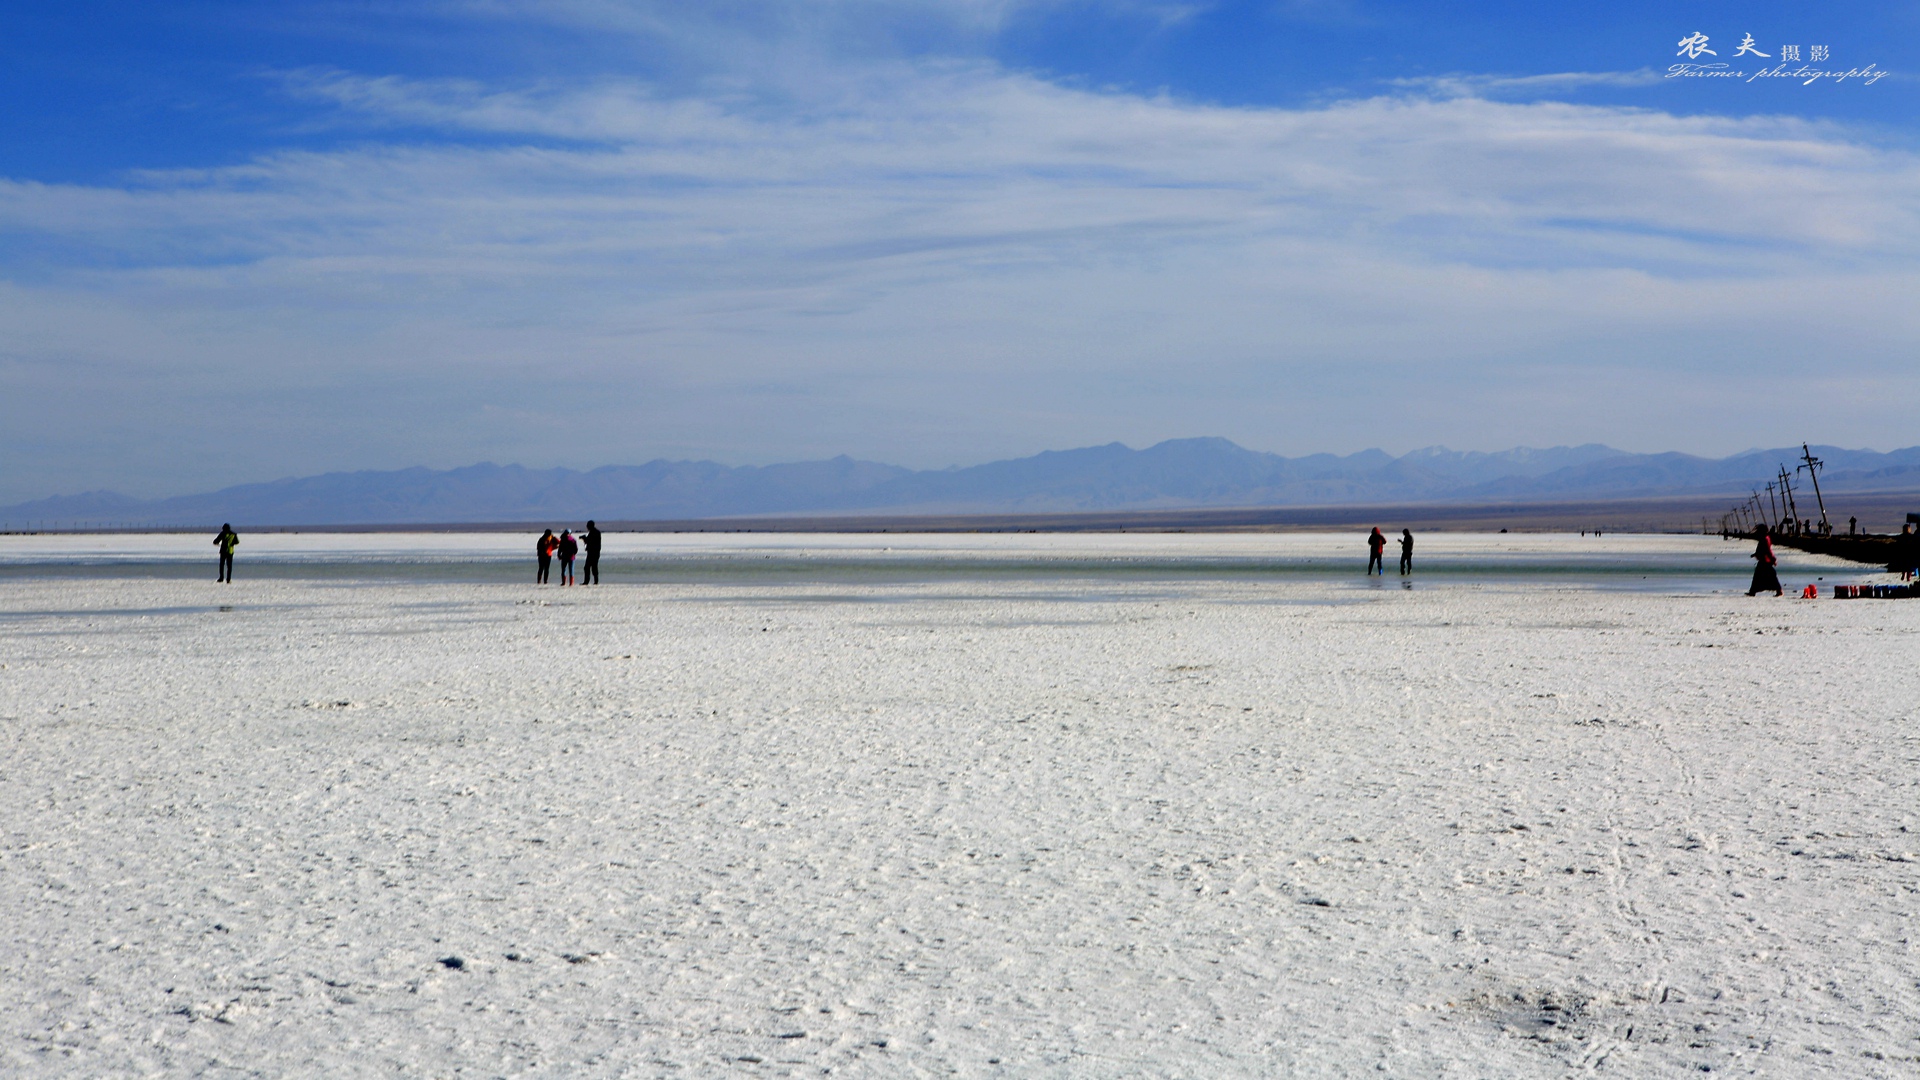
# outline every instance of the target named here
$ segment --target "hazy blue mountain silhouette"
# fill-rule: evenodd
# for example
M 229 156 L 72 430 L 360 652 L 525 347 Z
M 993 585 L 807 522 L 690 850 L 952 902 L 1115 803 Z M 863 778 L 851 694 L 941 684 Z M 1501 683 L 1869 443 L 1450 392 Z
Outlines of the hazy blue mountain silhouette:
M 1745 494 L 1756 488 L 1762 491 L 1783 464 L 1793 474 L 1800 452 L 1798 448 L 1750 451 L 1719 460 L 1674 453 L 1617 456 L 1562 468 L 1531 477 L 1502 477 L 1458 493 L 1464 496 L 1491 499 L 1617 498 L 1716 493 Z M 1812 452 L 1825 463 L 1820 479 L 1824 491 L 1920 490 L 1920 446 L 1884 453 L 1816 446 Z M 1803 471 L 1792 476 L 1796 492 L 1806 485 L 1809 499 L 1812 493 Z
M 1516 502 L 1714 493 L 1743 494 L 1798 458 L 1798 449 L 1756 450 L 1717 460 L 1675 453 L 1633 454 L 1598 445 L 1483 453 L 1427 448 L 1396 457 L 1377 450 L 1289 458 L 1245 449 L 1223 438 L 1169 440 L 1138 451 L 1117 443 L 942 470 L 917 470 L 841 457 L 823 461 L 737 468 L 709 461 L 667 461 L 579 470 L 485 463 L 456 469 L 344 472 L 242 485 L 210 493 L 148 501 L 105 490 L 0 507 L 0 522 L 14 527 L 138 524 L 203 527 L 226 521 L 252 526 L 486 522 L 634 521 L 784 514 L 1028 512 L 1239 506 L 1289 506 L 1411 502 Z M 1920 490 L 1920 446 L 1887 453 L 1815 447 L 1828 464 L 1821 481 L 1830 490 Z

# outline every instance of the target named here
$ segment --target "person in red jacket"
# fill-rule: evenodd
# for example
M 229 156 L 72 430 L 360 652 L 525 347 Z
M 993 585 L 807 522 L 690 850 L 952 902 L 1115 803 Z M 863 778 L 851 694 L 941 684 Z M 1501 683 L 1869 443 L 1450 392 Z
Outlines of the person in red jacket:
M 1385 537 L 1378 528 L 1374 526 L 1367 541 L 1370 550 L 1367 573 L 1370 576 L 1377 572 L 1384 576 L 1383 550 L 1387 542 Z
M 536 542 L 536 552 L 538 563 L 537 584 L 545 584 L 549 582 L 551 560 L 558 543 L 548 528 Z
M 1783 595 L 1783 590 L 1776 571 L 1777 559 L 1774 552 L 1769 531 L 1764 525 L 1756 530 L 1757 536 L 1756 548 L 1751 557 L 1757 561 L 1748 596 L 1754 596 L 1760 592 L 1770 590 L 1777 596 Z

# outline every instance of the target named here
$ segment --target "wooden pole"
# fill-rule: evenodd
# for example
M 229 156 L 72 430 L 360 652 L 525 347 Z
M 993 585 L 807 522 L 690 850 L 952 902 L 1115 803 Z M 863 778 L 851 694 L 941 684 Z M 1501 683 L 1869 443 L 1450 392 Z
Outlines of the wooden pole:
M 1793 516 L 1793 532 L 1799 532 L 1799 506 L 1793 502 L 1793 485 L 1788 479 L 1788 472 L 1785 464 L 1780 469 L 1780 488 L 1788 497 L 1788 510 Z
M 1809 445 L 1803 442 L 1803 460 L 1813 482 L 1820 513 L 1820 522 L 1823 533 L 1829 529 L 1829 522 L 1817 479 L 1817 471 L 1824 463 L 1811 455 Z

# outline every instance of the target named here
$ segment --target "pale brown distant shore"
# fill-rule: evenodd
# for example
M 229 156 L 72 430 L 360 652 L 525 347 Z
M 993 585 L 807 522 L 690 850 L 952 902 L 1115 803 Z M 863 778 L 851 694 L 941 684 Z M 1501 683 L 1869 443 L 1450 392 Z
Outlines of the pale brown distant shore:
M 609 516 L 598 522 L 604 532 L 934 533 L 999 532 L 1285 532 L 1380 528 L 1468 532 L 1558 532 L 1685 533 L 1716 532 L 1734 499 L 1724 494 L 1614 500 L 1483 504 L 1407 503 L 1269 507 L 1136 509 L 1104 511 L 1020 513 L 896 513 L 760 516 L 694 519 L 623 520 Z M 555 517 L 512 521 L 351 524 L 233 524 L 241 531 L 340 533 L 451 532 L 506 532 L 576 525 L 572 519 Z M 1827 515 L 1841 533 L 1852 516 L 1864 532 L 1897 533 L 1909 512 L 1920 511 L 1920 491 L 1836 493 L 1827 496 Z M 200 532 L 209 526 L 10 530 L 19 533 L 103 534 Z M 1817 520 L 1819 511 L 1813 504 L 1798 507 L 1800 517 Z

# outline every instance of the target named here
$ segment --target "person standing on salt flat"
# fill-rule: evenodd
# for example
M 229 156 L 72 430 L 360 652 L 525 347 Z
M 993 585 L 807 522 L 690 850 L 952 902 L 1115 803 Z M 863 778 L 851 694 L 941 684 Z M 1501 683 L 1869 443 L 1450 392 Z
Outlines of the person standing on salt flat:
M 570 531 L 564 529 L 558 543 L 558 555 L 560 560 L 563 586 L 574 584 L 574 561 L 579 549 L 579 544 Z
M 550 567 L 552 556 L 557 545 L 556 541 L 550 529 L 546 529 L 536 543 L 536 551 L 538 562 L 537 584 L 545 584 L 549 582 Z
M 231 583 L 234 547 L 239 543 L 239 539 L 230 524 L 223 524 L 221 531 L 212 543 L 219 549 L 219 566 L 217 580 L 224 583 Z
M 1760 592 L 1770 590 L 1778 597 L 1784 593 L 1775 568 L 1777 563 L 1769 533 L 1764 525 L 1756 530 L 1757 538 L 1756 548 L 1751 557 L 1756 560 L 1756 567 L 1747 596 L 1754 596 Z
M 1409 529 L 1403 529 L 1403 534 L 1400 540 L 1401 554 L 1400 552 L 1399 571 L 1400 575 L 1405 576 L 1410 575 L 1414 540 Z
M 601 534 L 593 520 L 589 520 L 583 538 L 583 544 L 585 557 L 580 579 L 582 585 L 599 583 L 599 574 L 598 567 L 601 550 Z
M 1377 527 L 1373 527 L 1367 542 L 1369 547 L 1369 559 L 1367 567 L 1367 573 L 1370 577 L 1377 571 L 1384 576 L 1383 551 L 1387 540 Z

